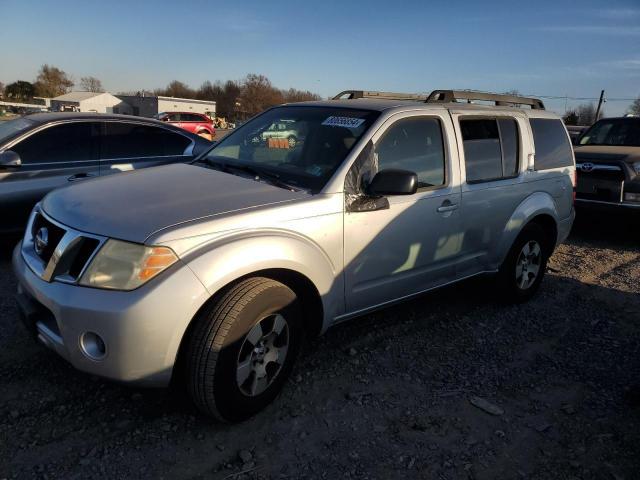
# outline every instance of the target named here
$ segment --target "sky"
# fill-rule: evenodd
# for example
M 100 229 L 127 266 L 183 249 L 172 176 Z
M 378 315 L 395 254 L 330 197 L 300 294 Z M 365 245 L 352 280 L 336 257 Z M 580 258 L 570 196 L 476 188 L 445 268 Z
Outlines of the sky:
M 207 80 L 237 80 L 252 72 L 266 75 L 279 89 L 292 87 L 312 91 L 326 97 L 347 89 L 358 89 L 421 93 L 437 89 L 471 89 L 498 92 L 516 90 L 525 95 L 597 98 L 603 88 L 606 92 L 606 116 L 623 114 L 632 101 L 623 99 L 640 97 L 640 0 L 574 1 L 563 0 L 509 1 L 343 1 L 282 1 L 122 0 L 0 0 L 0 81 L 7 84 L 19 79 L 33 81 L 41 64 L 48 63 L 67 71 L 78 84 L 81 76 L 97 76 L 110 93 L 163 87 L 175 78 L 196 88 Z M 548 109 L 561 113 L 585 100 L 544 99 Z

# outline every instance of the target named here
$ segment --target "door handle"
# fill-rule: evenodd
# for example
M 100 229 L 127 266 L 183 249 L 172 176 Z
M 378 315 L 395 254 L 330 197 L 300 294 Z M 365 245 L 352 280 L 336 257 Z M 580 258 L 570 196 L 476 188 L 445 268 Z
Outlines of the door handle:
M 66 179 L 71 182 L 88 178 L 94 177 L 95 175 L 84 172 L 83 173 L 79 173 L 71 176 Z
M 441 213 L 450 212 L 455 210 L 458 208 L 458 204 L 454 204 L 450 202 L 447 200 L 439 207 L 437 208 L 437 212 Z

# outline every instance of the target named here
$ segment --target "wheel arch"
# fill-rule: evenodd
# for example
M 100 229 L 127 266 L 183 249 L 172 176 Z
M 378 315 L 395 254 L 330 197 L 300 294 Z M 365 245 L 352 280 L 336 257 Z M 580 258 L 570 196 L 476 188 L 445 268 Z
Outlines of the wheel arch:
M 513 244 L 526 226 L 532 223 L 538 223 L 548 234 L 549 243 L 548 245 L 551 254 L 557 243 L 558 237 L 558 214 L 554 199 L 547 193 L 541 192 L 537 192 L 527 197 L 523 202 L 521 202 L 518 206 L 506 224 L 497 251 L 496 266 L 499 267 L 506 257 Z
M 204 311 L 217 302 L 227 291 L 240 282 L 252 277 L 266 277 L 282 283 L 291 289 L 302 300 L 305 332 L 309 337 L 314 337 L 322 333 L 324 325 L 324 307 L 321 296 L 313 282 L 305 275 L 297 271 L 285 268 L 269 268 L 252 272 L 239 277 L 227 283 L 206 300 L 192 317 L 182 335 L 176 352 L 172 375 L 172 384 L 180 380 L 184 369 L 186 347 L 196 325 L 196 321 Z

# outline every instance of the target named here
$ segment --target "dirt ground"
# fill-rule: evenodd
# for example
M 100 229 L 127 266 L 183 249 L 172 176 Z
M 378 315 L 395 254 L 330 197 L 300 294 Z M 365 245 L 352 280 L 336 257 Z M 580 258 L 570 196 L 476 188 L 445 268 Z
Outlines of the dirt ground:
M 640 385 L 640 232 L 627 227 L 639 219 L 611 218 L 583 213 L 568 242 L 555 252 L 539 295 L 527 305 L 505 306 L 496 301 L 491 282 L 484 278 L 439 291 L 334 328 L 310 345 L 281 396 L 264 412 L 240 425 L 216 425 L 198 415 L 180 395 L 162 390 L 137 390 L 80 373 L 28 337 L 18 320 L 12 296 L 16 286 L 10 267 L 8 246 L 0 259 L 0 478 L 36 478 L 335 479 L 339 478 L 510 479 L 640 479 L 640 395 L 631 387 Z

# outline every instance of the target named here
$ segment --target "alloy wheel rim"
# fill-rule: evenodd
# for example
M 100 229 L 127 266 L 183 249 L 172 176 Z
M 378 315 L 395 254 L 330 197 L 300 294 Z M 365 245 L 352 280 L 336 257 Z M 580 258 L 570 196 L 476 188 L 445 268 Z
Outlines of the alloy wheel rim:
M 526 242 L 521 251 L 516 262 L 516 283 L 520 289 L 525 290 L 531 287 L 536 280 L 540 272 L 542 257 L 542 250 L 540 244 L 534 240 Z
M 285 362 L 289 345 L 289 327 L 284 317 L 280 314 L 273 314 L 264 318 L 254 325 L 245 338 L 239 352 L 236 373 L 236 381 L 239 389 L 245 396 L 254 397 L 260 395 L 273 383 L 279 374 Z

